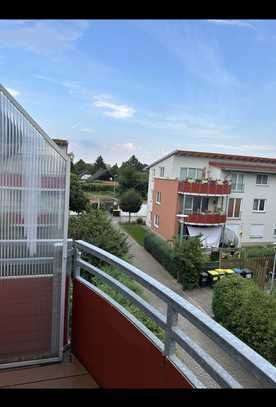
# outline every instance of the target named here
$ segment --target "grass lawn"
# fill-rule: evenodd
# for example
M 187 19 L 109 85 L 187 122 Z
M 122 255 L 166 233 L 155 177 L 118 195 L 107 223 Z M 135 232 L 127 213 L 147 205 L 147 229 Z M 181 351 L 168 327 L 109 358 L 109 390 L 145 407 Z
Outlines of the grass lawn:
M 132 236 L 134 240 L 142 246 L 144 246 L 144 239 L 145 235 L 147 232 L 146 228 L 141 225 L 136 224 L 120 223 L 120 225 L 126 232 Z
M 98 198 L 102 199 L 117 198 L 116 193 L 114 196 L 114 192 L 110 191 L 106 191 L 104 192 L 85 192 L 86 197 L 89 199 Z

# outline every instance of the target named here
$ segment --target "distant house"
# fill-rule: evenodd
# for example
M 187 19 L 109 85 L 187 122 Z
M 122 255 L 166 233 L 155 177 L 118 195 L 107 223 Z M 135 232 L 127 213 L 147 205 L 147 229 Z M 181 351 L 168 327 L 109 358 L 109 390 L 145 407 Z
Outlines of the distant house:
M 109 181 L 113 179 L 113 177 L 109 169 L 108 168 L 102 169 L 104 168 L 100 168 L 91 176 L 87 179 L 87 181 L 92 182 L 98 180 Z
M 84 174 L 80 176 L 81 181 L 86 181 L 92 176 L 90 174 L 86 173 L 84 173 Z

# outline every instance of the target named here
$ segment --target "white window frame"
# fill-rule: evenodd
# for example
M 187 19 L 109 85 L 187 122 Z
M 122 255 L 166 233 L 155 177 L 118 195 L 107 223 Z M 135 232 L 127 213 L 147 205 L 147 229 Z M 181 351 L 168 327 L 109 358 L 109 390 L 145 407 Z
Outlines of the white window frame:
M 156 202 L 155 200 L 156 204 L 160 205 L 161 201 L 161 192 L 160 191 L 156 191 Z
M 203 170 L 202 168 L 186 167 L 181 167 L 180 170 L 180 180 L 192 179 L 194 180 L 198 179 L 202 180 L 203 178 Z M 195 177 L 191 177 L 190 174 L 190 170 L 194 170 L 196 171 L 196 175 Z M 186 170 L 186 176 L 182 177 L 181 174 L 184 171 L 182 170 Z
M 253 207 L 252 212 L 257 213 L 264 213 L 266 212 L 265 208 L 266 206 L 266 202 L 267 200 L 262 198 L 258 199 L 260 198 L 254 198 L 253 201 Z M 260 201 L 264 201 L 264 208 L 263 210 L 259 210 L 260 205 Z M 254 209 L 254 202 L 257 201 L 258 201 L 258 206 L 257 204 L 258 209 Z
M 262 234 L 255 234 L 255 235 L 250 233 L 250 227 L 253 226 L 263 226 L 263 230 L 264 228 L 264 224 L 252 224 L 250 225 L 249 226 L 249 232 L 248 234 L 250 238 L 263 238 L 264 236 L 264 234 L 260 235 Z
M 228 203 L 227 212 L 227 218 L 232 219 L 240 219 L 241 217 L 241 212 L 242 202 L 242 198 L 236 198 L 233 197 L 229 198 L 229 200 L 232 199 L 234 199 L 233 212 L 232 211 L 233 215 L 235 214 L 237 200 L 239 199 L 240 201 L 240 208 L 239 215 L 238 217 L 234 216 L 230 216 L 228 214 L 229 201 Z
M 245 181 L 244 183 L 245 175 L 244 173 L 235 172 L 231 172 L 231 192 L 236 192 L 243 193 L 244 191 Z M 236 181 L 234 184 L 232 180 L 233 175 L 236 175 Z M 242 183 L 238 180 L 242 179 Z M 239 185 L 240 187 L 240 188 L 238 187 Z M 235 189 L 234 187 L 235 185 Z
M 154 226 L 157 228 L 159 228 L 160 222 L 160 218 L 158 214 L 155 214 L 154 217 Z
M 257 174 L 256 177 L 256 185 L 259 186 L 269 186 L 269 175 L 267 174 Z M 266 176 L 264 177 L 267 177 L 267 183 L 262 183 L 264 182 L 259 183 L 257 182 L 258 176 L 262 177 Z
M 159 171 L 160 177 L 165 177 L 165 168 L 166 167 L 162 166 L 160 168 L 159 166 Z

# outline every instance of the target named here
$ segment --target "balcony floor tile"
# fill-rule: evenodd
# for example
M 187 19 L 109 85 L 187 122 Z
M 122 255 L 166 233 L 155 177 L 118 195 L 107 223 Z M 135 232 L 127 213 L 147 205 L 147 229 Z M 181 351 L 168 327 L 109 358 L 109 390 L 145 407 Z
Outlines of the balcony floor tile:
M 99 387 L 95 381 L 84 367 L 73 354 L 72 356 L 72 360 L 53 364 L 11 369 L 6 369 L 0 372 L 0 388 L 97 388 Z

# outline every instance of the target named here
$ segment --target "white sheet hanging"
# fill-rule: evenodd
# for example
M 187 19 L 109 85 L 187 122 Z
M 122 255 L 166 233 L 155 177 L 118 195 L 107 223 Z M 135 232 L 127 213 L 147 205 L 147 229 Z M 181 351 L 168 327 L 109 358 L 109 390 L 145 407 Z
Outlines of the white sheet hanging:
M 203 247 L 211 248 L 212 247 L 219 247 L 219 245 L 221 237 L 222 230 L 222 226 L 213 226 L 209 227 L 191 226 L 187 225 L 190 237 L 191 236 L 197 236 L 201 234 L 202 234 L 201 240 L 203 245 Z

